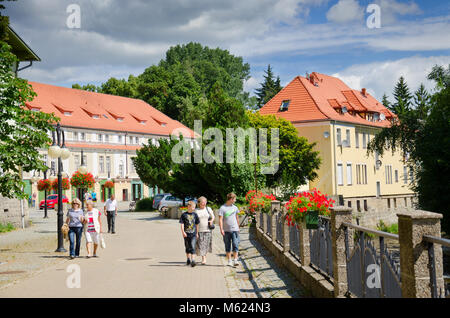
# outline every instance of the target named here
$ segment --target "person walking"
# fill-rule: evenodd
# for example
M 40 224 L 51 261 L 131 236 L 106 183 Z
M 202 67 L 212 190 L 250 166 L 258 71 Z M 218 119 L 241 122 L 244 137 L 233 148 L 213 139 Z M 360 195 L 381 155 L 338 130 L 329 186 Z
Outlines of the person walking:
M 198 207 L 195 212 L 196 212 L 198 216 L 200 221 L 198 229 L 198 239 L 196 242 L 196 255 L 202 257 L 202 261 L 201 264 L 204 265 L 206 264 L 206 256 L 207 252 L 212 253 L 212 234 L 211 227 L 213 226 L 214 218 L 214 214 L 211 208 L 207 207 L 207 199 L 203 196 L 198 199 Z
M 196 240 L 198 237 L 198 229 L 200 221 L 195 211 L 195 205 L 196 205 L 194 201 L 189 201 L 187 206 L 188 210 L 181 215 L 179 223 L 181 223 L 181 230 L 185 245 L 185 249 L 187 260 L 186 265 L 190 265 L 194 268 L 196 265 L 193 255 L 195 252 Z
M 88 200 L 86 203 L 87 210 L 85 214 L 84 219 L 86 226 L 85 234 L 86 238 L 86 245 L 88 254 L 87 258 L 93 257 L 97 257 L 97 250 L 100 239 L 101 230 L 102 226 L 100 217 L 102 213 L 98 209 L 94 208 L 94 204 L 92 200 Z M 92 243 L 94 244 L 93 249 L 93 255 L 92 252 Z
M 227 196 L 227 200 L 225 204 L 221 206 L 218 213 L 219 215 L 219 224 L 221 233 L 224 239 L 225 248 L 226 254 L 228 261 L 228 266 L 238 266 L 238 254 L 240 237 L 239 236 L 239 225 L 238 214 L 239 210 L 234 204 L 236 200 L 236 195 L 233 193 L 229 193 Z M 233 251 L 234 260 L 231 259 L 231 251 Z
M 69 234 L 68 232 L 70 243 L 70 258 L 73 259 L 76 257 L 79 257 L 80 251 L 81 240 L 83 228 L 83 224 L 84 216 L 83 211 L 81 208 L 81 201 L 76 197 L 71 204 L 71 208 L 68 210 L 67 215 L 66 223 L 69 227 Z
M 110 195 L 112 196 L 107 200 L 106 201 L 104 205 L 104 211 L 107 217 L 108 229 L 108 233 L 116 234 L 115 233 L 115 218 L 117 215 L 117 202 L 114 195 Z

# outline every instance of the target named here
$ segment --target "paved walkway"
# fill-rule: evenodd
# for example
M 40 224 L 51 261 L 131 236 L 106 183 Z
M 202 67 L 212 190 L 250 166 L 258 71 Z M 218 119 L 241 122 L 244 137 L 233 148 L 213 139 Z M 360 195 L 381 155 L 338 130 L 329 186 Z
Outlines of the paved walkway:
M 265 254 L 263 248 L 249 237 L 248 228 L 242 229 L 241 238 L 242 257 L 238 268 L 227 267 L 223 251 L 223 241 L 218 230 L 214 231 L 213 253 L 208 256 L 207 266 L 198 265 L 194 269 L 185 265 L 184 247 L 177 220 L 162 219 L 157 213 L 135 213 L 125 212 L 119 214 L 117 221 L 117 234 L 104 234 L 107 248 L 99 250 L 99 258 L 95 259 L 80 258 L 72 260 L 53 252 L 56 247 L 56 234 L 54 233 L 56 217 L 37 223 L 29 229 L 17 231 L 0 236 L 0 262 L 5 262 L 0 267 L 0 297 L 183 297 L 215 297 L 219 298 L 238 297 L 300 297 L 304 294 L 301 287 L 290 274 L 276 267 L 270 256 Z M 81 288 L 68 288 L 66 282 L 71 273 L 66 271 L 70 264 L 78 264 L 81 272 Z M 22 274 L 2 274 L 3 271 L 25 270 Z M 87 255 L 83 245 L 80 255 Z M 19 261 L 16 255 L 23 255 Z

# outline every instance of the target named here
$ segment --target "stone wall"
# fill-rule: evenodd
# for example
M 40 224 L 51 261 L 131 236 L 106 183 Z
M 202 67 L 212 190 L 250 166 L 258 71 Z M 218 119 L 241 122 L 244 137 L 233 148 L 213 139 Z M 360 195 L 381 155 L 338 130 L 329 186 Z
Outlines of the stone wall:
M 355 221 L 358 220 L 359 224 L 366 227 L 375 228 L 381 219 L 385 224 L 389 225 L 397 223 L 397 212 L 408 210 L 413 210 L 416 203 L 415 197 L 411 195 L 407 195 L 403 196 L 384 196 L 379 198 L 373 197 L 354 197 L 344 198 L 344 206 L 353 208 L 353 217 Z
M 22 227 L 21 208 L 20 200 L 15 199 L 11 199 L 0 196 L 0 223 L 5 224 L 10 223 L 19 228 Z M 29 225 L 29 212 L 27 200 L 23 200 L 23 207 L 25 223 L 25 227 Z

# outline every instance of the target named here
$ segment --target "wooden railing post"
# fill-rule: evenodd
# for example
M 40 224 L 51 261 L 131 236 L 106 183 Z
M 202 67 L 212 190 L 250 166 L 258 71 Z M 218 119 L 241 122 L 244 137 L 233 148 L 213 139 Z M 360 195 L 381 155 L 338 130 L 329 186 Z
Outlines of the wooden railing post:
M 440 237 L 441 232 L 440 220 L 443 214 L 439 214 L 425 211 L 415 210 L 417 211 L 406 211 L 397 214 L 398 218 L 400 250 L 400 267 L 401 279 L 402 297 L 413 298 L 417 298 L 432 297 L 431 278 L 431 266 L 428 253 L 428 243 L 422 240 L 424 235 Z M 435 243 L 433 247 L 434 253 L 437 291 L 444 291 L 442 247 Z
M 352 208 L 341 206 L 336 207 L 330 208 L 331 214 L 331 232 L 332 242 L 333 264 L 334 293 L 335 297 L 344 297 L 348 290 L 347 271 L 347 267 L 345 245 L 345 234 L 343 226 L 342 228 L 342 223 L 352 223 Z
M 276 218 L 275 214 L 279 212 L 281 208 L 281 202 L 276 200 L 273 200 L 271 203 L 271 212 L 269 217 L 271 218 L 271 227 L 269 230 L 270 235 L 273 241 L 275 242 L 276 240 L 276 226 L 277 226 L 276 222 Z

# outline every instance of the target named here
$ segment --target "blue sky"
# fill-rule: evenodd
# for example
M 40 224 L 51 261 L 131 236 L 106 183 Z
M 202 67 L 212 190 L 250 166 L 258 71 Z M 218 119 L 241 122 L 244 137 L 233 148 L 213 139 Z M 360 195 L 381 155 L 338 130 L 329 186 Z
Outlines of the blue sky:
M 111 77 L 126 78 L 129 74 L 138 75 L 147 67 L 158 62 L 170 46 L 191 41 L 199 42 L 205 45 L 227 49 L 233 54 L 242 56 L 251 66 L 251 77 L 245 84 L 245 88 L 252 93 L 262 79 L 264 70 L 270 63 L 276 75 L 280 76 L 282 84 L 286 84 L 296 76 L 315 71 L 339 77 L 355 90 L 365 87 L 379 99 L 385 93 L 391 95 L 393 86 L 400 76 L 404 76 L 413 90 L 422 82 L 431 90 L 433 84 L 426 81 L 426 75 L 434 64 L 450 65 L 450 1 L 400 0 L 238 0 L 219 1 L 205 0 L 133 0 L 129 1 L 109 0 L 77 0 L 81 10 L 81 29 L 69 29 L 65 23 L 69 14 L 65 10 L 74 0 L 21 0 L 5 5 L 13 27 L 43 60 L 24 72 L 20 76 L 36 81 L 70 87 L 72 83 L 99 84 Z M 380 10 L 381 28 L 369 29 L 365 20 L 371 15 L 365 11 L 370 4 L 376 4 Z

